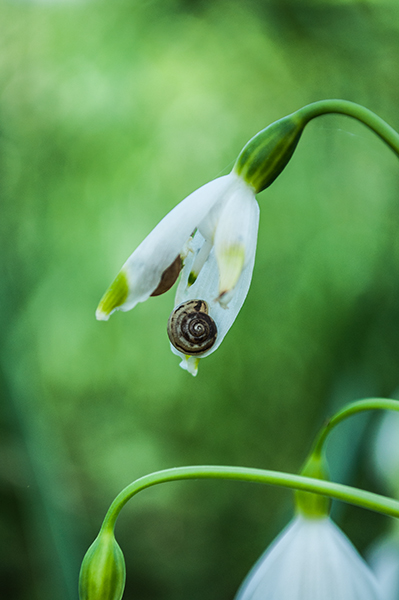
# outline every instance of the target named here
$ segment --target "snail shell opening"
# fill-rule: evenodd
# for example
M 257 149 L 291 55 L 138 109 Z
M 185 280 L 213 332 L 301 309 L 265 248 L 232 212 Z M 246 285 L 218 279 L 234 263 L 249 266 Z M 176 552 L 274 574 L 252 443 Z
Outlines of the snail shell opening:
M 217 327 L 213 319 L 208 314 L 208 306 L 206 302 L 202 300 L 189 300 L 176 307 L 169 318 L 167 328 L 168 337 L 175 348 L 186 355 L 198 355 L 210 349 L 215 343 L 217 336 Z

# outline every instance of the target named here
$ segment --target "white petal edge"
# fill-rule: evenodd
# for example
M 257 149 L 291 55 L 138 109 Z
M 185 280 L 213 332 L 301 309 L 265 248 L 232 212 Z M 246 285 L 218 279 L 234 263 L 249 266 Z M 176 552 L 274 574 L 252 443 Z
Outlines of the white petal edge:
M 384 600 L 398 600 L 399 596 L 399 531 L 395 532 L 377 541 L 368 553 L 367 559 L 382 589 Z

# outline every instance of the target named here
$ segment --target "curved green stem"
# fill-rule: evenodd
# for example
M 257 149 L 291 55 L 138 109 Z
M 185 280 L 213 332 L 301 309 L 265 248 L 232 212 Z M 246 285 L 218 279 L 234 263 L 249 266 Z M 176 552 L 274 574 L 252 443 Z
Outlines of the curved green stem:
M 344 485 L 303 476 L 268 470 L 240 467 L 216 466 L 187 466 L 159 471 L 145 476 L 136 480 L 121 491 L 112 503 L 104 519 L 101 530 L 113 530 L 119 513 L 128 500 L 142 490 L 158 484 L 173 481 L 193 479 L 222 479 L 260 483 L 274 485 L 319 494 L 349 503 L 387 515 L 399 518 L 399 501 L 394 500 L 374 493 Z
M 338 99 L 328 99 L 312 103 L 273 123 L 257 134 L 244 146 L 237 159 L 233 169 L 248 184 L 258 193 L 269 187 L 285 168 L 292 156 L 306 126 L 313 119 L 323 115 L 336 113 L 348 116 L 356 119 L 368 127 L 382 139 L 399 158 L 399 135 L 395 130 L 376 114 L 364 107 L 349 101 Z
M 312 454 L 320 457 L 325 440 L 334 427 L 350 416 L 362 412 L 372 410 L 390 410 L 399 411 L 399 401 L 390 399 L 380 398 L 370 398 L 353 402 L 345 406 L 326 422 L 326 424 L 322 427 L 317 436 L 313 447 Z
M 312 103 L 300 109 L 293 114 L 303 119 L 306 125 L 311 120 L 322 115 L 335 113 L 345 115 L 356 119 L 368 127 L 373 131 L 399 156 L 399 134 L 381 118 L 370 110 L 358 104 L 349 101 L 338 99 L 329 99 Z

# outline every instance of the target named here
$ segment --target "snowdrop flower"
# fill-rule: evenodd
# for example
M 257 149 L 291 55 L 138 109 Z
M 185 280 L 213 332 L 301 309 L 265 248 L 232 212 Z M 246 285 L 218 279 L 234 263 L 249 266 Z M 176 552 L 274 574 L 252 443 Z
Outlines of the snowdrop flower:
M 249 141 L 240 154 L 231 173 L 213 180 L 192 193 L 165 216 L 127 260 L 101 300 L 96 313 L 97 320 L 107 320 L 115 310 L 127 311 L 150 297 L 164 293 L 174 284 L 182 270 L 175 301 L 175 308 L 169 320 L 168 333 L 173 352 L 182 359 L 181 366 L 193 375 L 197 373 L 199 358 L 207 356 L 217 349 L 234 321 L 248 293 L 254 266 L 259 218 L 259 207 L 254 195 L 270 185 L 286 165 L 294 150 L 304 126 L 301 120 L 292 115 L 271 125 Z
M 348 539 L 329 517 L 313 518 L 298 514 L 275 540 L 256 564 L 243 583 L 235 600 L 381 600 L 383 597 L 373 573 Z
M 330 500 L 320 495 L 301 491 L 295 493 L 296 515 L 269 547 L 255 565 L 241 586 L 235 600 L 382 600 L 381 590 L 373 573 L 348 539 L 329 517 Z M 324 456 L 317 453 L 310 456 L 300 474 L 326 480 L 326 465 Z
M 183 348 L 187 347 L 186 351 L 171 347 L 183 360 L 183 366 L 192 373 L 196 373 L 199 356 L 207 356 L 218 347 L 235 319 L 248 293 L 254 265 L 259 218 L 259 209 L 254 189 L 234 172 L 214 180 L 194 192 L 168 213 L 130 256 L 100 302 L 96 315 L 99 320 L 107 320 L 115 310 L 127 311 L 150 297 L 167 291 L 176 280 L 183 264 L 180 284 L 177 291 L 175 306 L 193 299 L 203 301 L 216 328 L 215 340 L 210 348 L 203 350 L 201 325 L 197 322 L 193 323 L 188 334 L 194 338 L 192 345 L 187 341 Z M 182 348 L 177 339 L 178 348 Z

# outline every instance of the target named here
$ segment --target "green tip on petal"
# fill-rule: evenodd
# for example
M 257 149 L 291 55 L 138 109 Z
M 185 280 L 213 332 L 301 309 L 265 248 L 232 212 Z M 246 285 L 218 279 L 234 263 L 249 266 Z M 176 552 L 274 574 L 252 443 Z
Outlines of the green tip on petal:
M 190 286 L 194 284 L 198 276 L 198 274 L 193 271 L 192 270 L 189 274 L 188 279 L 188 286 Z
M 127 277 L 125 273 L 121 271 L 107 290 L 100 302 L 96 311 L 96 318 L 99 320 L 108 320 L 109 317 L 114 310 L 123 305 L 127 298 L 129 290 Z
M 219 294 L 218 301 L 223 304 L 223 299 L 227 299 L 229 295 L 228 293 L 234 288 L 238 281 L 244 266 L 245 256 L 245 248 L 243 244 L 234 244 L 221 249 L 217 255 L 217 259 L 219 267 Z

